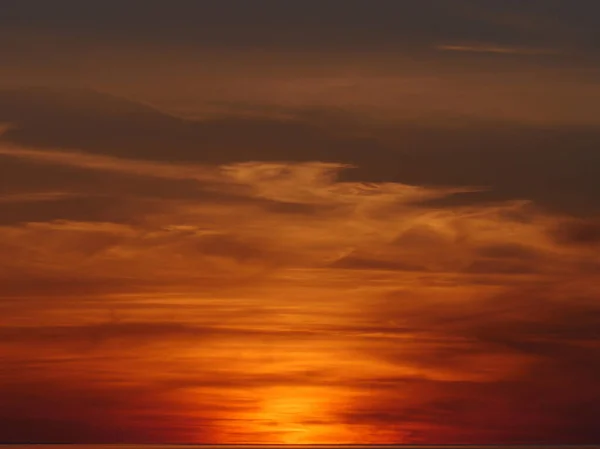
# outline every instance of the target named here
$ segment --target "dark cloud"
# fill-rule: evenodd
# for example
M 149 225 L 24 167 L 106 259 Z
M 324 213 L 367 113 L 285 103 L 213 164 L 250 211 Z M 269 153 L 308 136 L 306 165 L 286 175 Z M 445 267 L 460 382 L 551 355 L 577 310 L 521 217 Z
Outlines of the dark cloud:
M 237 337 L 275 341 L 303 338 L 309 339 L 319 337 L 314 332 L 304 331 L 244 328 L 229 327 L 222 325 L 193 325 L 177 322 L 119 322 L 114 315 L 114 321 L 104 324 L 84 326 L 60 326 L 48 327 L 41 326 L 5 327 L 0 332 L 0 344 L 10 343 L 16 345 L 21 344 L 54 345 L 58 344 L 78 347 L 86 349 L 98 349 L 97 345 L 124 344 L 131 346 L 143 344 L 164 344 L 165 341 L 180 340 L 198 343 L 206 343 L 219 338 L 233 338 Z
M 470 264 L 465 271 L 469 273 L 484 274 L 512 274 L 516 275 L 521 274 L 530 274 L 538 271 L 532 264 L 520 261 L 512 261 L 493 259 L 481 259 Z
M 2 307 L 16 310 L 29 304 L 35 307 L 41 307 L 51 302 L 56 305 L 64 301 L 71 302 L 75 299 L 79 299 L 80 307 L 85 307 L 91 302 L 97 301 L 100 296 L 128 291 L 151 293 L 158 290 L 165 289 L 164 281 L 148 280 L 150 279 L 137 280 L 126 277 L 108 276 L 103 276 L 93 279 L 65 275 L 52 277 L 41 273 L 24 270 L 16 264 L 9 267 L 4 266 L 4 275 L 0 279 L 0 287 L 2 291 Z
M 559 242 L 567 245 L 584 246 L 594 246 L 600 243 L 600 222 L 597 220 L 571 220 L 562 222 L 556 226 L 551 231 L 551 236 Z
M 93 381 L 87 384 L 75 379 L 69 385 L 53 380 L 25 380 L 21 382 L 5 384 L 4 379 L 0 379 L 3 392 L 3 405 L 0 411 L 0 434 L 4 443 L 48 443 L 63 444 L 74 443 L 85 444 L 91 441 L 99 443 L 137 443 L 168 442 L 169 435 L 186 435 L 189 439 L 191 431 L 202 423 L 200 419 L 174 415 L 160 417 L 161 429 L 148 429 L 146 425 L 140 425 L 140 420 L 147 420 L 158 423 L 155 411 L 173 406 L 172 401 L 166 400 L 149 399 L 149 389 L 145 387 L 128 387 L 106 388 L 95 386 Z M 147 412 L 132 413 L 132 408 L 138 408 Z
M 532 1 L 525 5 L 515 2 L 494 1 L 482 6 L 479 2 L 439 0 L 427 5 L 398 3 L 392 0 L 381 0 L 374 4 L 365 0 L 330 1 L 325 4 L 313 1 L 291 2 L 281 3 L 274 0 L 259 0 L 250 5 L 232 1 L 201 3 L 181 0 L 168 5 L 158 1 L 132 1 L 125 5 L 112 1 L 91 3 L 85 7 L 74 0 L 61 0 L 54 8 L 39 0 L 11 1 L 5 6 L 2 23 L 6 26 L 52 31 L 73 36 L 138 41 L 147 43 L 166 42 L 189 45 L 272 48 L 281 46 L 302 49 L 344 48 L 363 49 L 400 48 L 409 37 L 412 45 L 425 45 L 442 40 L 474 40 L 506 43 L 521 42 L 556 41 L 556 34 L 564 38 L 576 33 L 570 28 L 578 28 L 579 34 L 590 40 L 595 27 L 592 19 L 598 12 L 594 1 L 580 1 L 576 6 L 564 0 L 544 1 Z M 551 26 L 560 21 L 566 27 Z
M 134 102 L 87 90 L 20 89 L 0 91 L 0 121 L 14 124 L 14 128 L 7 131 L 4 136 L 9 141 L 28 146 L 74 149 L 123 157 L 159 160 L 222 163 L 244 160 L 293 160 L 298 161 L 356 159 L 365 145 L 347 139 L 337 138 L 327 131 L 300 120 L 290 120 L 262 118 L 216 118 L 197 122 L 175 118 L 157 110 L 143 107 Z
M 345 414 L 344 419 L 357 424 L 384 422 L 397 423 L 398 435 L 411 431 L 411 443 L 429 441 L 421 429 L 423 424 L 435 423 L 433 431 L 428 425 L 426 432 L 434 432 L 441 440 L 453 443 L 481 443 L 492 440 L 502 443 L 543 444 L 547 443 L 594 444 L 600 436 L 593 422 L 599 411 L 600 390 L 596 380 L 600 374 L 600 332 L 600 307 L 595 297 L 571 291 L 561 282 L 554 285 L 512 289 L 498 296 L 469 302 L 468 307 L 450 302 L 433 304 L 427 298 L 403 298 L 399 294 L 377 310 L 376 315 L 400 323 L 411 323 L 412 329 L 400 330 L 416 336 L 411 347 L 366 345 L 371 356 L 384 358 L 401 366 L 419 366 L 428 370 L 434 378 L 405 378 L 374 380 L 367 388 L 378 388 L 382 391 L 367 404 L 357 404 Z M 511 374 L 501 380 L 493 377 L 506 370 Z M 414 394 L 407 400 L 402 392 L 409 388 Z M 446 372 L 449 378 L 439 378 L 441 372 Z M 469 428 L 469 432 L 462 433 L 456 430 Z
M 533 249 L 521 244 L 497 244 L 495 245 L 484 246 L 478 249 L 478 251 L 481 256 L 497 259 L 506 259 L 529 260 L 534 260 L 539 258 L 540 254 Z
M 80 197 L 51 200 L 19 202 L 0 204 L 0 225 L 7 225 L 31 222 L 42 222 L 60 220 L 91 221 L 125 223 L 137 222 L 145 213 L 160 210 L 158 206 L 120 197 L 102 196 Z
M 365 128 L 364 138 L 352 137 L 356 128 L 354 121 L 341 127 L 339 119 L 331 126 L 319 119 L 318 125 L 301 115 L 297 119 L 237 118 L 209 119 L 197 122 L 179 119 L 128 101 L 89 91 L 66 91 L 55 91 L 27 90 L 5 91 L 0 97 L 0 119 L 14 123 L 15 128 L 6 132 L 3 139 L 20 144 L 38 147 L 75 149 L 120 157 L 204 163 L 227 163 L 250 160 L 271 161 L 329 161 L 353 164 L 358 168 L 342 173 L 342 179 L 365 181 L 392 181 L 418 185 L 483 186 L 483 192 L 434 201 L 430 205 L 489 202 L 510 199 L 531 199 L 551 210 L 577 214 L 595 214 L 600 194 L 598 153 L 595 149 L 600 140 L 600 133 L 592 126 L 542 126 L 459 118 L 460 127 L 444 121 L 425 119 L 396 124 L 392 134 L 387 130 L 382 138 L 376 129 Z M 169 192 L 173 189 L 156 188 L 155 191 Z M 18 177 L 9 173 L 7 179 Z
M 532 379 L 545 375 L 540 370 L 530 378 L 512 382 L 446 382 L 416 381 L 408 382 L 398 381 L 386 391 L 379 402 L 370 401 L 344 413 L 341 418 L 357 426 L 378 423 L 387 423 L 396 427 L 395 437 L 416 444 L 429 442 L 433 432 L 436 438 L 449 444 L 483 444 L 487 441 L 494 441 L 499 444 L 594 444 L 598 438 L 597 430 L 593 423 L 593 417 L 598 410 L 596 406 L 573 395 L 571 403 L 555 396 L 559 386 L 546 382 L 537 382 Z M 401 395 L 396 394 L 404 388 L 409 388 L 424 399 L 421 404 L 406 404 Z M 578 408 L 577 404 L 590 404 Z
M 355 270 L 373 270 L 396 271 L 424 271 L 426 268 L 417 264 L 413 263 L 396 260 L 385 260 L 371 259 L 367 257 L 363 257 L 356 255 L 351 255 L 340 258 L 331 265 L 332 268 L 337 268 Z

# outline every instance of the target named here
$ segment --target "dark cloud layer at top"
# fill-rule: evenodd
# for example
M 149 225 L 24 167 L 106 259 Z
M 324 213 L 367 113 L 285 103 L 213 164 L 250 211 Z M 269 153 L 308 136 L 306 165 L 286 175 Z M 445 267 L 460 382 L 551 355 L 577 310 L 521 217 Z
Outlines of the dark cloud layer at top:
M 426 46 L 446 40 L 463 41 L 484 41 L 508 44 L 553 44 L 562 39 L 577 37 L 580 44 L 598 44 L 593 38 L 598 7 L 595 1 L 540 0 L 527 2 L 505 1 L 485 2 L 440 0 L 426 3 L 388 0 L 371 1 L 365 0 L 280 2 L 276 0 L 200 2 L 180 0 L 166 4 L 160 1 L 131 1 L 126 3 L 108 1 L 83 4 L 74 0 L 62 0 L 51 4 L 34 0 L 6 1 L 0 22 L 7 26 L 19 27 L 107 39 L 113 38 L 151 42 L 170 42 L 187 45 L 247 47 L 254 46 L 269 48 L 282 46 L 303 49 L 391 49 L 413 45 Z

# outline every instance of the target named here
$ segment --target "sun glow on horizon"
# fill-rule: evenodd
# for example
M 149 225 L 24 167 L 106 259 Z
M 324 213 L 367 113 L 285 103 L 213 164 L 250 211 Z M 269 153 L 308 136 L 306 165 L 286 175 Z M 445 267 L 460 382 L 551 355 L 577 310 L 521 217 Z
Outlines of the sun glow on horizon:
M 289 387 L 275 387 L 265 390 L 257 412 L 252 414 L 248 419 L 257 434 L 270 433 L 276 442 L 282 444 L 312 444 L 322 442 L 333 426 L 335 431 L 336 424 L 327 421 L 327 410 L 329 405 L 331 392 L 326 389 L 318 388 L 287 386 Z

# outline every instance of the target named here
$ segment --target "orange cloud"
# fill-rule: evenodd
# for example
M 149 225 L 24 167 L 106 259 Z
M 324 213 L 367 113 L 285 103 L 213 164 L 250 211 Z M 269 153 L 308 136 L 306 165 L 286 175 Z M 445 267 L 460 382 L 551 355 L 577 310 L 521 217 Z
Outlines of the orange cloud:
M 398 183 L 359 183 L 339 180 L 344 164 L 251 162 L 218 166 L 177 164 L 2 146 L 2 156 L 51 167 L 69 167 L 110 180 L 116 175 L 168 180 L 171 184 L 190 179 L 200 196 L 155 197 L 152 212 L 132 206 L 129 219 L 118 222 L 92 220 L 56 220 L 7 224 L 0 227 L 2 311 L 9 323 L 0 330 L 0 352 L 4 361 L 0 384 L 6 403 L 0 409 L 2 434 L 18 441 L 31 426 L 39 428 L 40 439 L 52 439 L 70 425 L 70 441 L 130 441 L 300 443 L 543 441 L 567 441 L 577 428 L 583 436 L 594 433 L 587 417 L 571 420 L 568 412 L 582 394 L 598 394 L 593 375 L 600 368 L 591 362 L 597 354 L 598 290 L 592 278 L 600 263 L 596 252 L 577 243 L 594 233 L 521 201 L 438 208 L 430 202 L 473 189 L 410 186 Z M 14 193 L 9 201 L 24 204 L 36 199 L 53 204 L 64 197 L 50 192 L 45 197 Z M 133 195 L 132 204 L 148 200 Z

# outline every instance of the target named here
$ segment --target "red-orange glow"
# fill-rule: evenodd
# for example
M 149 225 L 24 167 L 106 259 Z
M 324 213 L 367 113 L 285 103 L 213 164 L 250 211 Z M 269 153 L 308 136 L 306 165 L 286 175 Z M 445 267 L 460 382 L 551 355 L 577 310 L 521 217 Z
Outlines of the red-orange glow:
M 527 444 L 597 443 L 600 411 L 600 158 L 600 97 L 594 17 L 600 17 L 597 1 L 505 2 L 330 1 L 265 1 L 261 9 L 244 2 L 118 2 L 86 0 L 86 7 L 57 8 L 33 1 L 12 3 L 0 21 L 0 442 L 264 444 Z

